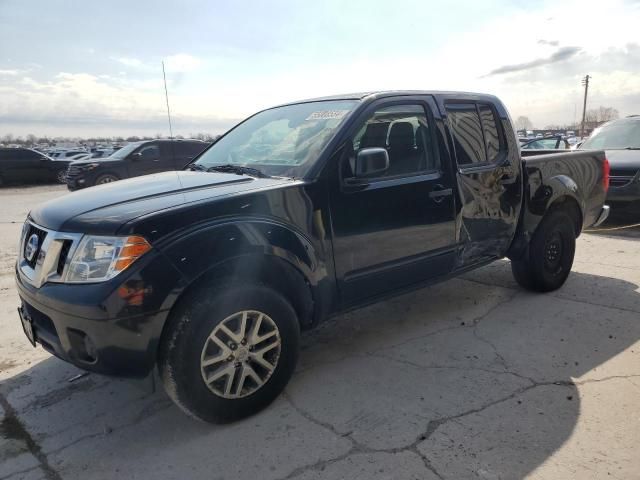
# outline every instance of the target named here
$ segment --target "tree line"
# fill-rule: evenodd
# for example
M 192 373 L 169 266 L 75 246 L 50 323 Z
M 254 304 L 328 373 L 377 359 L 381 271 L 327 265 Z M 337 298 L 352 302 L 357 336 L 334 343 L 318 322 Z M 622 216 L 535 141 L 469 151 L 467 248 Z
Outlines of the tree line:
M 587 131 L 591 131 L 606 122 L 612 120 L 619 119 L 619 113 L 617 109 L 610 107 L 601 106 L 597 108 L 587 110 L 585 116 L 585 128 Z M 562 125 L 558 124 L 549 124 L 544 127 L 545 130 L 572 130 L 577 133 L 581 127 L 581 121 L 577 124 L 566 124 Z M 533 122 L 526 116 L 518 116 L 515 122 L 516 130 L 533 130 Z
M 45 144 L 54 146 L 58 143 L 98 144 L 103 143 L 118 143 L 133 142 L 166 138 L 170 138 L 159 134 L 152 136 L 130 136 L 126 137 L 120 136 L 73 137 L 65 136 L 57 136 L 53 137 L 45 136 L 37 136 L 33 134 L 29 134 L 24 136 L 15 136 L 10 133 L 0 136 L 0 143 L 6 145 L 18 145 L 26 147 Z M 207 133 L 195 133 L 187 136 L 177 135 L 173 138 L 179 139 L 190 138 L 205 141 L 213 141 L 220 136 Z

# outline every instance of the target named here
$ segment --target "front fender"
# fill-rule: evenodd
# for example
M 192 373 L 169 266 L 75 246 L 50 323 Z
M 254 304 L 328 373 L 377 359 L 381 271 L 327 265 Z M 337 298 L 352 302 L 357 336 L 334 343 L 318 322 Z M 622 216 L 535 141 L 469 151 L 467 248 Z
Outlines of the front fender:
M 317 285 L 326 270 L 313 245 L 304 235 L 288 225 L 269 220 L 247 218 L 240 220 L 230 220 L 199 228 L 193 231 L 184 233 L 179 237 L 165 240 L 160 247 L 179 271 L 191 282 L 215 266 L 236 258 L 264 255 L 277 257 L 287 262 L 297 269 L 310 285 Z

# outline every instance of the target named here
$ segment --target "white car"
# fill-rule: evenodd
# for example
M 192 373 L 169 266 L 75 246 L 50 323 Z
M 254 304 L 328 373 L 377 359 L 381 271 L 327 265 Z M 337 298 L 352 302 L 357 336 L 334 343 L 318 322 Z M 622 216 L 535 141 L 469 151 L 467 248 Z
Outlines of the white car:
M 66 157 L 65 160 L 76 161 L 80 161 L 92 158 L 92 154 L 87 152 L 83 152 L 85 153 L 80 153 L 72 156 L 70 157 Z M 58 159 L 62 160 L 62 157 Z

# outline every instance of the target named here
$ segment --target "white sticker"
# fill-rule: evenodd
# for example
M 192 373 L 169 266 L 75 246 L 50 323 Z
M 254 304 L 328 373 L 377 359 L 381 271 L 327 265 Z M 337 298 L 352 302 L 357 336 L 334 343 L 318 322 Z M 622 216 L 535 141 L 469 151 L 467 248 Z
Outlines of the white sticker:
M 345 116 L 348 112 L 348 110 L 327 110 L 323 111 L 317 111 L 310 114 L 305 120 L 323 120 L 336 119 L 340 119 Z

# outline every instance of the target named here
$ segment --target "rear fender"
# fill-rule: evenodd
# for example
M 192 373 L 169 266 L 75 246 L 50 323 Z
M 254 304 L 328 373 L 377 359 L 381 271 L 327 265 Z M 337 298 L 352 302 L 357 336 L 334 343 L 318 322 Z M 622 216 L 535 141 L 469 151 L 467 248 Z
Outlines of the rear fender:
M 576 223 L 575 225 L 576 237 L 580 234 L 584 219 L 584 203 L 580 198 L 579 188 L 575 181 L 566 175 L 558 175 L 543 181 L 542 172 L 536 168 L 528 171 L 525 195 L 525 203 L 514 240 L 507 253 L 507 257 L 511 259 L 519 259 L 528 252 L 528 246 L 532 236 L 537 229 L 545 215 L 551 210 L 561 208 L 567 210 Z

